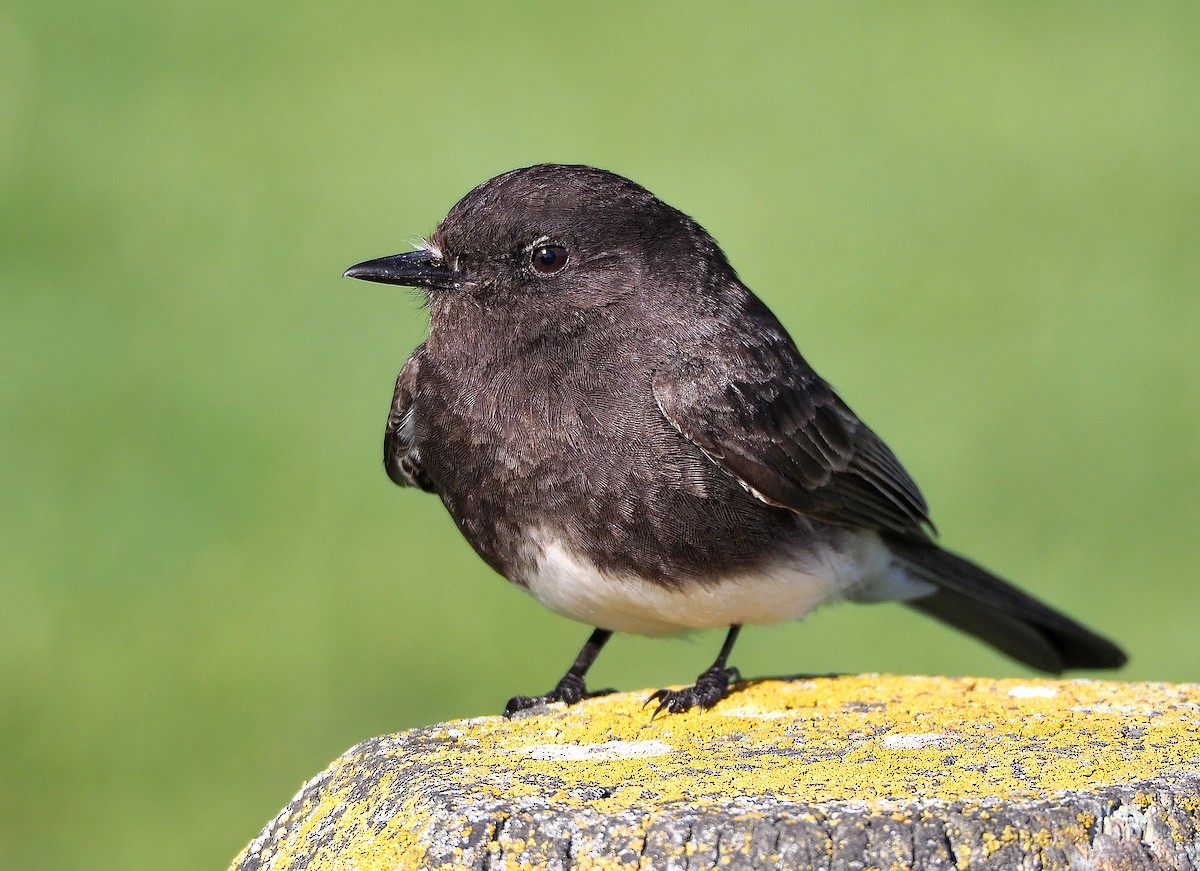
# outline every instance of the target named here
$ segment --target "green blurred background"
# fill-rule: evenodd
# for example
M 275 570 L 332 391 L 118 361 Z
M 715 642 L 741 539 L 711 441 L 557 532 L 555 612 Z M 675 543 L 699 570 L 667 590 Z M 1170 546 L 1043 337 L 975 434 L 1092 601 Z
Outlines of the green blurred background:
M 923 487 L 946 541 L 1128 645 L 1127 680 L 1197 680 L 1200 458 L 1200 4 L 772 5 L 669 3 L 620 5 L 174 2 L 67 4 L 10 0 L 0 15 L 0 869 L 220 868 L 320 767 L 357 740 L 421 723 L 497 712 L 510 694 L 548 689 L 588 634 L 508 587 L 473 555 L 433 497 L 392 487 L 380 467 L 381 434 L 395 373 L 426 327 L 414 293 L 339 279 L 349 263 L 405 249 L 474 184 L 515 166 L 546 160 L 595 163 L 631 176 L 702 222 L 790 329 L 811 361 L 891 444 Z M 1020 676 L 1023 668 L 898 606 L 846 607 L 745 635 L 735 659 L 747 675 L 851 670 Z M 595 667 L 595 683 L 644 688 L 691 679 L 715 654 L 719 632 L 678 640 L 617 639 Z

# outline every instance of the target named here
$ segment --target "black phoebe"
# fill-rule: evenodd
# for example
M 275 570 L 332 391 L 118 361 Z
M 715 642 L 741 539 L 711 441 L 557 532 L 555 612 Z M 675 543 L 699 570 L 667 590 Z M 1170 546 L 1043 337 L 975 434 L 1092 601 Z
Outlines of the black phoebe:
M 386 428 L 383 461 L 392 481 L 438 494 L 465 537 L 491 567 L 555 612 L 597 627 L 568 672 L 547 695 L 511 699 L 506 714 L 548 701 L 572 703 L 589 696 L 584 674 L 613 631 L 657 635 L 722 625 L 729 631 L 717 660 L 687 689 L 656 691 L 657 712 L 714 706 L 740 677 L 727 661 L 741 625 L 797 619 L 827 600 L 900 601 L 974 635 L 1012 657 L 1044 672 L 1121 666 L 1126 657 L 1117 646 L 935 542 L 925 500 L 892 452 L 809 366 L 775 316 L 741 281 L 714 240 L 695 221 L 622 176 L 592 167 L 548 164 L 514 170 L 483 183 L 461 199 L 418 250 L 354 265 L 345 276 L 420 288 L 428 301 L 431 329 L 400 371 Z

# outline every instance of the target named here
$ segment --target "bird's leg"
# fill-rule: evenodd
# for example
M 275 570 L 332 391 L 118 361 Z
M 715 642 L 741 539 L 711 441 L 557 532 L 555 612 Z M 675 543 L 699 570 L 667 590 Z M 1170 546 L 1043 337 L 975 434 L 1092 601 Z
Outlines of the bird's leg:
M 679 713 L 695 707 L 711 708 L 728 693 L 730 684 L 741 680 L 740 673 L 736 667 L 728 667 L 727 662 L 741 627 L 735 624 L 731 626 L 720 651 L 713 665 L 699 675 L 694 685 L 678 690 L 659 689 L 647 699 L 646 704 L 657 700 L 659 703 L 651 719 L 665 710 L 669 713 Z
M 537 697 L 516 696 L 509 700 L 504 711 L 504 717 L 510 717 L 515 713 L 539 705 L 551 702 L 561 701 L 569 705 L 584 699 L 612 693 L 613 689 L 590 691 L 585 686 L 585 676 L 601 649 L 611 636 L 613 631 L 596 628 L 580 651 L 571 667 L 553 689 L 545 695 Z

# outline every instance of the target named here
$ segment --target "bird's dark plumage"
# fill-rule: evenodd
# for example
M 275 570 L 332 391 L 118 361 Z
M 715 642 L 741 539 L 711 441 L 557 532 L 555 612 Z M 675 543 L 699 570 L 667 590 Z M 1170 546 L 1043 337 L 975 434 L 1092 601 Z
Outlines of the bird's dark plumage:
M 808 365 L 774 315 L 743 285 L 712 238 L 695 222 L 626 178 L 589 166 L 539 165 L 509 172 L 480 185 L 455 205 L 422 248 L 350 267 L 347 276 L 422 288 L 430 307 L 430 332 L 399 375 L 385 435 L 385 466 L 392 481 L 438 494 L 467 539 L 491 566 L 554 610 L 598 627 L 561 684 L 545 697 L 513 699 L 510 710 L 548 699 L 575 701 L 588 695 L 583 674 L 614 630 L 654 634 L 711 626 L 732 627 L 721 656 L 692 688 L 655 694 L 663 711 L 715 704 L 737 673 L 725 663 L 740 625 L 797 618 L 827 599 L 899 600 L 962 629 L 1036 668 L 1115 667 L 1125 660 L 1118 647 L 935 543 L 926 502 L 895 456 Z

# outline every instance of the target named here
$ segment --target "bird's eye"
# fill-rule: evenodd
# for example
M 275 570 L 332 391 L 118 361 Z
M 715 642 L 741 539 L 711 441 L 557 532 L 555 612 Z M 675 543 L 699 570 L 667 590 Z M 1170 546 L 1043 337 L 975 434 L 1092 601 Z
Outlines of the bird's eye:
M 543 276 L 555 274 L 565 266 L 568 260 L 568 251 L 564 246 L 553 244 L 541 244 L 532 249 L 530 257 L 530 266 L 535 273 Z

